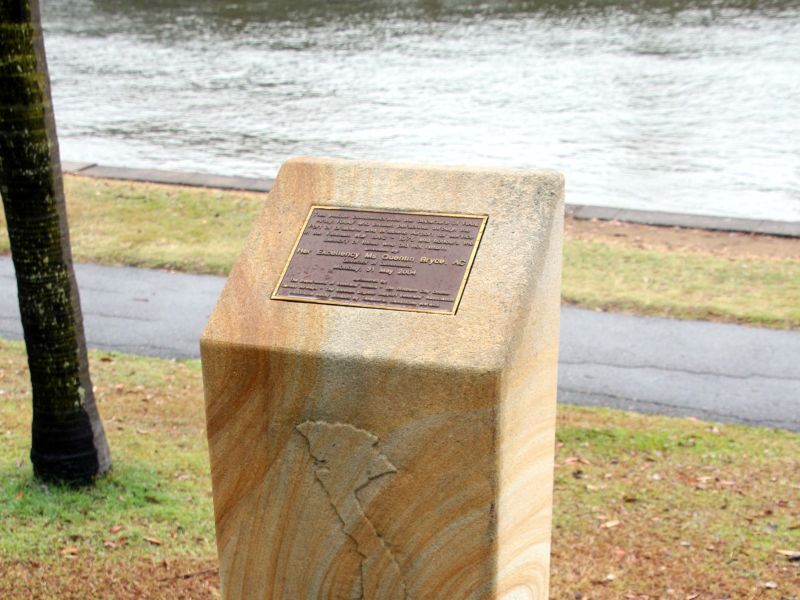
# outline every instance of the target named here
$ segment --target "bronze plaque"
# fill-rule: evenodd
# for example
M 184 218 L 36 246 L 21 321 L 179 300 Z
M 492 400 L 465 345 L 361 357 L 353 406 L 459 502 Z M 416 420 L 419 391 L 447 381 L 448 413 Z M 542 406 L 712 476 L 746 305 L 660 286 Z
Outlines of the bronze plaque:
M 484 215 L 469 215 L 375 210 L 320 206 L 312 206 L 272 297 L 277 300 L 301 301 L 351 306 L 450 314 L 455 314 L 488 217 Z

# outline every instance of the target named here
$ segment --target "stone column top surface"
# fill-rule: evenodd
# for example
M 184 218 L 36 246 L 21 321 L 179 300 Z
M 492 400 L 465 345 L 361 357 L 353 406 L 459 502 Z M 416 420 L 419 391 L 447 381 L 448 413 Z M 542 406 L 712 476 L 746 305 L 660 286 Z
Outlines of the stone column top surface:
M 496 372 L 506 366 L 520 327 L 534 309 L 529 301 L 538 286 L 558 286 L 561 282 L 540 280 L 552 223 L 563 211 L 563 176 L 554 171 L 430 166 L 302 157 L 289 160 L 282 166 L 261 214 L 252 229 L 203 334 L 201 343 L 252 347 L 285 354 L 319 354 L 331 359 L 398 362 L 416 367 L 467 369 Z M 485 215 L 489 217 L 456 315 L 447 315 L 275 300 L 270 299 L 312 205 L 384 210 Z

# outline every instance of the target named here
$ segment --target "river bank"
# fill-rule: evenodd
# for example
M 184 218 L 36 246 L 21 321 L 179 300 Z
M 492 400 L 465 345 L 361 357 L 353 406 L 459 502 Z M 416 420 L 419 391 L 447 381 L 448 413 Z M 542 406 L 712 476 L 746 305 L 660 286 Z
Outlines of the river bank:
M 786 221 L 762 219 L 751 219 L 720 216 L 618 208 L 608 206 L 584 205 L 567 202 L 566 206 L 567 216 L 577 220 L 607 221 L 664 227 L 673 227 L 800 238 L 800 221 Z M 89 162 L 79 162 L 63 161 L 62 166 L 64 173 L 103 179 L 121 180 L 253 192 L 269 192 L 273 183 L 273 178 L 259 178 L 149 169 L 104 166 Z

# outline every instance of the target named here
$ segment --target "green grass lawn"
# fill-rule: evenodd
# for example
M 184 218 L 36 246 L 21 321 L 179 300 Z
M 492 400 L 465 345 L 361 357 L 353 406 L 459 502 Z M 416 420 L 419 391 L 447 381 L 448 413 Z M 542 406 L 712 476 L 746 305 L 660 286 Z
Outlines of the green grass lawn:
M 794 258 L 778 259 L 734 258 L 693 252 L 644 249 L 628 244 L 566 238 L 564 252 L 563 301 L 589 308 L 682 318 L 717 320 L 793 330 L 800 327 L 800 261 Z M 226 274 L 239 252 L 250 227 L 263 203 L 267 201 L 267 195 L 104 180 L 78 177 L 65 178 L 73 253 L 77 261 L 162 268 L 201 273 Z M 8 252 L 7 235 L 0 235 L 0 252 Z M 0 229 L 6 228 L 0 214 Z
M 636 415 L 612 410 L 559 407 L 551 598 L 689 598 L 796 598 L 800 585 L 800 563 L 790 561 L 787 551 L 800 550 L 800 436 L 792 433 L 679 419 Z M 199 362 L 174 361 L 100 352 L 91 353 L 93 377 L 114 460 L 114 471 L 86 492 L 42 484 L 33 479 L 29 459 L 30 395 L 22 343 L 0 341 L 0 560 L 0 598 L 217 598 L 219 593 Z
M 800 328 L 800 261 L 738 258 L 733 259 L 688 252 L 671 252 L 641 249 L 633 247 L 580 240 L 567 240 L 565 244 L 562 297 L 567 302 L 580 306 L 605 310 L 688 319 L 728 321 L 760 326 L 791 329 Z

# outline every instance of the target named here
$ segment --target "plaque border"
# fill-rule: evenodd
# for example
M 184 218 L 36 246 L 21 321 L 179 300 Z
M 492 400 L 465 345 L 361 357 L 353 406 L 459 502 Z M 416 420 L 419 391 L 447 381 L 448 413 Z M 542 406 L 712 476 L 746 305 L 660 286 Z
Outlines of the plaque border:
M 489 218 L 487 214 L 446 213 L 442 212 L 414 211 L 394 209 L 385 209 L 335 206 L 314 204 L 310 207 L 290 252 L 289 256 L 281 273 L 270 299 L 297 302 L 394 311 L 427 313 L 454 316 L 458 309 L 479 247 Z M 307 225 L 315 209 L 338 210 L 363 212 L 394 213 L 428 216 L 471 218 L 478 218 L 482 220 L 454 302 L 452 310 L 444 310 L 392 307 L 373 304 L 350 303 L 280 295 L 278 292 Z

